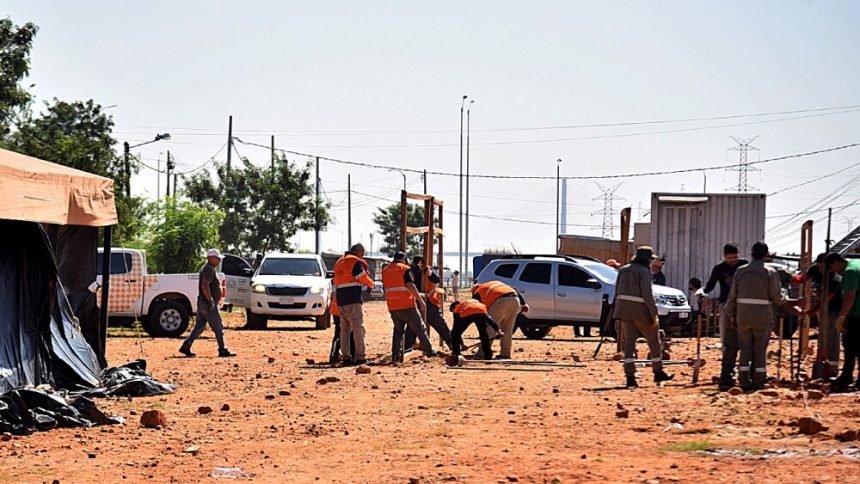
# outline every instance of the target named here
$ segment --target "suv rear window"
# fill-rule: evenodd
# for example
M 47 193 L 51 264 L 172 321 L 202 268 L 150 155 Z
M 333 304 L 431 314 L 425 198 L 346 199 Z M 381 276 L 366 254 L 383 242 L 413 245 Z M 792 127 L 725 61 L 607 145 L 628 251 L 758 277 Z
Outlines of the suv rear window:
M 510 263 L 506 264 L 502 264 L 497 267 L 494 273 L 497 276 L 507 278 L 512 278 L 518 268 L 518 264 L 513 264 Z
M 542 284 L 550 284 L 551 264 L 549 263 L 528 263 L 520 276 L 520 281 L 524 282 Z

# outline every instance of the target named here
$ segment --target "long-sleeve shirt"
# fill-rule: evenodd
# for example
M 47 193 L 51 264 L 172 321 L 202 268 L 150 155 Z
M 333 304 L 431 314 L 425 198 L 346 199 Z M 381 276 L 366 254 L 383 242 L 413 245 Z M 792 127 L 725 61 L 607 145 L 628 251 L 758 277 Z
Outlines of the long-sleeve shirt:
M 652 288 L 652 275 L 647 263 L 633 262 L 619 270 L 616 283 L 616 293 L 614 307 L 614 317 L 621 320 L 650 321 L 658 314 Z
M 730 317 L 736 319 L 740 323 L 765 324 L 773 322 L 773 305 L 778 305 L 784 302 L 781 292 L 779 276 L 775 270 L 764 265 L 763 260 L 753 260 L 752 262 L 740 268 L 736 271 L 731 289 L 726 304 L 726 308 Z
M 741 266 L 748 264 L 748 261 L 744 259 L 739 259 L 736 265 L 732 266 L 724 261 L 714 266 L 704 288 L 704 293 L 710 293 L 719 284 L 720 291 L 719 300 L 720 303 L 726 303 L 732 286 L 732 281 L 736 271 Z

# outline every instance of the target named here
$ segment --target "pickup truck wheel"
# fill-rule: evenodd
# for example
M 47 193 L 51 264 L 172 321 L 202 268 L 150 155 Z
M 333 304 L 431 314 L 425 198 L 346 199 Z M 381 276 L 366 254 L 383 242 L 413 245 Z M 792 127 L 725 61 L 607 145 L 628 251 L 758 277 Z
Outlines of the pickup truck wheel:
M 246 309 L 246 323 L 243 329 L 254 330 L 263 330 L 267 329 L 268 318 L 264 316 L 255 314 L 249 309 Z
M 189 310 L 181 301 L 169 300 L 156 303 L 150 315 L 150 325 L 155 337 L 180 337 L 187 329 L 189 325 Z
M 319 330 L 323 330 L 328 329 L 331 325 L 331 315 L 329 311 L 330 310 L 326 310 L 325 314 L 318 316 L 316 316 L 315 320 L 316 324 L 315 327 Z
M 520 329 L 527 339 L 542 339 L 548 335 L 549 335 L 553 327 L 551 326 L 520 326 Z

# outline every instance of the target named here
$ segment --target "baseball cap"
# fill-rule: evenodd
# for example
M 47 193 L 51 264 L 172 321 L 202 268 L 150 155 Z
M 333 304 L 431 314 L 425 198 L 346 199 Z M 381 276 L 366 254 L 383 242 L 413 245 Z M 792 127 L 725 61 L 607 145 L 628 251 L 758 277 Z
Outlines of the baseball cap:
M 207 251 L 207 257 L 217 257 L 221 259 L 225 258 L 224 257 L 219 251 L 218 249 L 212 248 Z

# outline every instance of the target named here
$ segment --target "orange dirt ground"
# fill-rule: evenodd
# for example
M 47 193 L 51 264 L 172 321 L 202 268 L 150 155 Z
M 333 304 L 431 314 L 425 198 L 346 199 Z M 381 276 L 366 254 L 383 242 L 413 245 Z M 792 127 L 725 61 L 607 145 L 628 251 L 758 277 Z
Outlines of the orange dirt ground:
M 719 352 L 707 349 L 700 385 L 691 387 L 691 368 L 671 367 L 677 379 L 660 389 L 650 382 L 650 369 L 639 369 L 640 389 L 624 390 L 621 364 L 611 361 L 615 344 L 605 345 L 597 362 L 591 359 L 597 338 L 573 340 L 571 328 L 558 328 L 544 341 L 514 338 L 515 359 L 572 362 L 576 355 L 587 368 L 552 368 L 547 371 L 514 371 L 498 365 L 470 364 L 486 370 L 447 370 L 442 359 L 411 358 L 403 367 L 375 366 L 370 374 L 356 374 L 355 368 L 319 368 L 308 365 L 305 359 L 326 360 L 333 330 L 311 331 L 312 323 L 277 323 L 267 332 L 226 331 L 228 346 L 240 355 L 231 359 L 216 358 L 211 331 L 195 345 L 196 359 L 177 358 L 178 340 L 140 338 L 132 331 L 120 331 L 108 341 L 108 360 L 118 364 L 144 355 L 156 379 L 178 385 L 176 394 L 160 397 L 97 401 L 105 411 L 126 417 L 125 425 L 78 429 L 60 429 L 0 442 L 0 480 L 15 482 L 113 482 L 146 480 L 188 482 L 210 479 L 222 468 L 240 468 L 239 478 L 267 482 L 518 482 L 711 482 L 860 482 L 860 448 L 834 439 L 835 433 L 848 429 L 860 430 L 860 405 L 857 394 L 834 395 L 805 402 L 797 392 L 781 389 L 778 396 L 718 394 L 710 378 L 718 373 Z M 382 302 L 367 304 L 369 353 L 382 355 L 390 349 L 391 325 Z M 811 437 L 798 435 L 794 420 L 814 413 L 830 429 Z M 140 428 L 139 417 L 147 409 L 161 409 L 170 421 L 164 429 Z M 673 345 L 673 358 L 693 357 L 696 341 L 684 339 Z M 227 325 L 236 329 L 244 323 L 242 313 L 226 316 Z M 621 406 L 629 410 L 629 419 L 615 416 Z M 201 405 L 213 408 L 211 414 L 198 414 Z M 338 381 L 318 384 L 328 376 Z

